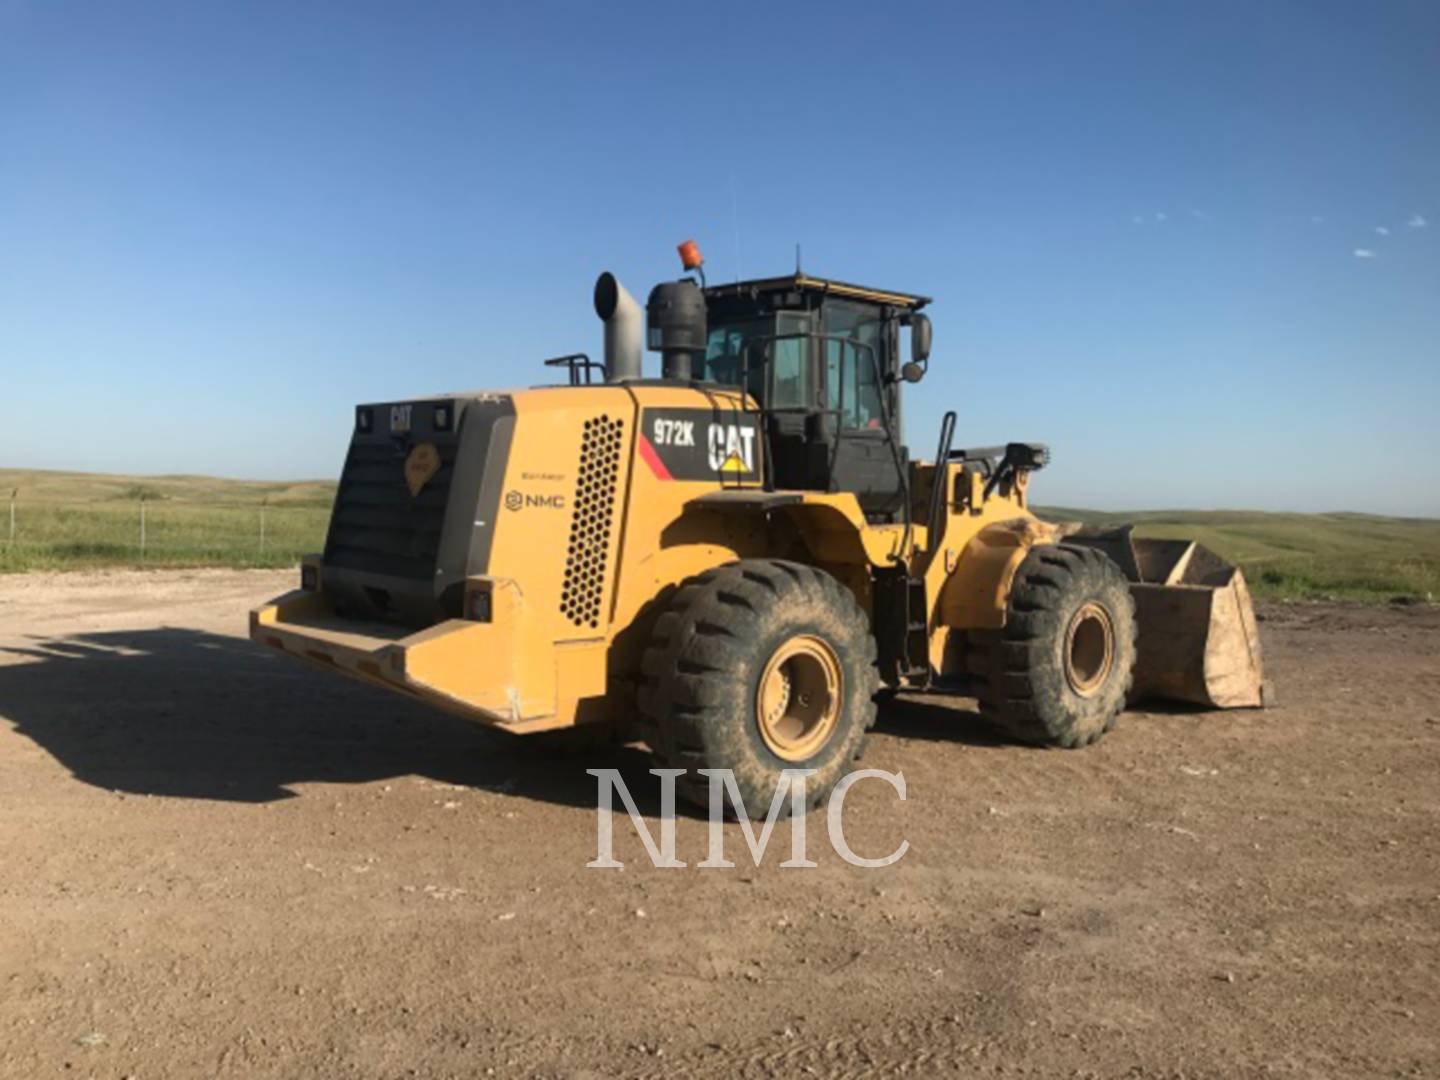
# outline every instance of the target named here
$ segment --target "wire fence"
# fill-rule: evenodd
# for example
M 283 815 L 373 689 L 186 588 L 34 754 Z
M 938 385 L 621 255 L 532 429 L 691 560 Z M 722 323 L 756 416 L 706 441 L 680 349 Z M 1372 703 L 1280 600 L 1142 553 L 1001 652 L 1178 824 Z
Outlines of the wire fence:
M 254 503 L 208 503 L 146 498 L 85 501 L 26 500 L 23 492 L 12 492 L 0 516 L 0 570 L 59 568 L 80 565 L 170 566 L 199 565 L 278 567 L 293 565 L 302 555 L 321 550 L 330 514 L 329 505 Z

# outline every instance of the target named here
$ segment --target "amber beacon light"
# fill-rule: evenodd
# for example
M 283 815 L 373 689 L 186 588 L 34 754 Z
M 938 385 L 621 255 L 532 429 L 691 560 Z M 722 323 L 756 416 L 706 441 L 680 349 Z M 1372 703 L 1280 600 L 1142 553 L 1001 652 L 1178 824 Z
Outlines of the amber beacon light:
M 689 271 L 699 270 L 703 266 L 704 260 L 697 243 L 692 239 L 688 239 L 677 246 L 677 250 L 680 256 L 684 270 Z

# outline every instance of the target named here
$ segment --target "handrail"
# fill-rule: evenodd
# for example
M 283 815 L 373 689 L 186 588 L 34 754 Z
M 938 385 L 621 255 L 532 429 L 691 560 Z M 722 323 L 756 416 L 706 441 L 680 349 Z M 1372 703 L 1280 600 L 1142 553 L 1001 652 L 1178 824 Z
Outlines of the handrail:
M 932 558 L 938 550 L 942 535 L 938 525 L 947 478 L 948 463 L 951 458 L 951 445 L 957 418 L 955 410 L 948 410 L 943 416 L 939 441 L 934 466 L 927 523 L 927 549 Z
M 603 382 L 606 368 L 603 362 L 593 360 L 585 353 L 575 353 L 549 359 L 543 361 L 544 366 L 551 367 L 565 366 L 569 369 L 569 386 L 593 385 L 592 373 L 598 370 Z M 582 372 L 584 377 L 582 382 L 581 376 Z

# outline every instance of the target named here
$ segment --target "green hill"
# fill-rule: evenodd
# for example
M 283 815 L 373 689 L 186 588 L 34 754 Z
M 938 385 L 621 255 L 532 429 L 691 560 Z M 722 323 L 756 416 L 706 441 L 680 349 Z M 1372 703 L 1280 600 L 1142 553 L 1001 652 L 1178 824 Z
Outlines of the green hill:
M 53 471 L 0 469 L 0 571 L 117 566 L 193 566 L 280 567 L 294 565 L 301 555 L 322 548 L 335 486 L 331 481 L 270 482 L 237 480 L 188 475 L 134 476 Z
M 0 500 L 7 500 L 13 491 L 27 503 L 76 503 L 137 500 L 143 495 L 146 499 L 208 506 L 269 503 L 284 506 L 308 506 L 329 509 L 336 489 L 333 481 L 266 482 L 187 475 L 138 476 L 39 470 L 0 469 Z
M 1048 506 L 1037 511 L 1051 521 L 1076 520 L 1100 526 L 1134 522 L 1137 536 L 1195 539 L 1244 569 L 1257 594 L 1281 598 L 1346 598 L 1363 599 L 1440 596 L 1440 519 L 1400 518 L 1345 512 L 1312 514 L 1241 511 L 1143 511 L 1111 513 Z
M 0 469 L 0 571 L 116 565 L 173 566 L 292 566 L 302 554 L 322 549 L 335 485 L 332 481 L 264 482 L 185 475 L 148 476 Z M 1140 536 L 1195 539 L 1244 568 L 1257 594 L 1274 598 L 1343 598 L 1364 600 L 1440 596 L 1440 520 L 1386 517 L 1353 513 L 1298 514 L 1239 511 L 1144 511 L 1112 513 L 1048 506 L 1038 511 L 1050 520 L 1076 520 L 1098 526 L 1134 522 Z M 8 497 L 15 491 L 15 539 L 10 541 Z M 141 501 L 144 507 L 144 549 L 141 545 Z

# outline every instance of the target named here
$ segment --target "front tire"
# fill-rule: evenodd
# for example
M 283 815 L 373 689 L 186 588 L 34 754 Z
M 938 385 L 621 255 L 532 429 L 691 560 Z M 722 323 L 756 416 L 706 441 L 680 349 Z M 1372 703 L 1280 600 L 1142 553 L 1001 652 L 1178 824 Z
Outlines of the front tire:
M 709 780 L 696 769 L 731 769 L 744 807 L 729 807 L 736 813 L 767 813 L 783 769 L 814 769 L 806 784 L 807 810 L 822 801 L 862 752 L 865 736 L 875 719 L 874 697 L 879 685 L 875 643 L 867 619 L 849 590 L 831 575 L 805 564 L 776 560 L 746 560 L 711 570 L 682 585 L 657 621 L 643 659 L 639 703 L 657 766 L 689 770 L 677 780 L 677 790 L 694 803 L 708 805 Z
M 1130 690 L 1135 659 L 1136 612 L 1126 579 L 1115 564 L 1099 550 L 1077 545 L 1045 545 L 1032 548 L 1017 571 L 1009 598 L 1006 624 L 1003 630 L 970 633 L 970 670 L 976 681 L 981 715 L 992 727 L 1019 741 L 1068 748 L 1087 746 L 1111 730 Z

